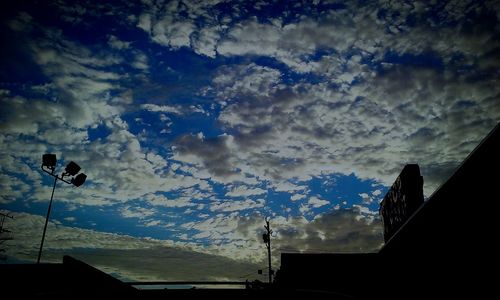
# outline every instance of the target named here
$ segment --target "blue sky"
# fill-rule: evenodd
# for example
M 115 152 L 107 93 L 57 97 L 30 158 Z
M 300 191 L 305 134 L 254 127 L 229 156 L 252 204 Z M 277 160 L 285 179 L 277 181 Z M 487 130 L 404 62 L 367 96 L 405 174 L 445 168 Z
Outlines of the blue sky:
M 418 163 L 424 176 L 426 196 L 432 193 L 499 120 L 499 6 L 493 1 L 439 1 L 435 3 L 370 1 L 18 1 L 14 4 L 2 4 L 0 71 L 0 207 L 18 215 L 11 225 L 19 237 L 9 247 L 13 259 L 34 260 L 50 194 L 51 178 L 39 170 L 42 153 L 56 153 L 60 172 L 73 159 L 89 177 L 82 188 L 58 185 L 45 247 L 56 253 L 78 249 L 147 251 L 160 246 L 208 261 L 221 259 L 259 265 L 265 260 L 264 246 L 260 240 L 264 217 L 270 217 L 276 233 L 276 258 L 281 251 L 375 251 L 382 244 L 378 205 L 405 163 Z M 147 278 L 147 272 L 97 260 L 98 266 L 121 276 Z M 209 274 L 215 278 L 237 278 L 216 268 Z M 155 272 L 153 278 L 165 278 Z M 57 260 L 57 254 L 46 257 Z

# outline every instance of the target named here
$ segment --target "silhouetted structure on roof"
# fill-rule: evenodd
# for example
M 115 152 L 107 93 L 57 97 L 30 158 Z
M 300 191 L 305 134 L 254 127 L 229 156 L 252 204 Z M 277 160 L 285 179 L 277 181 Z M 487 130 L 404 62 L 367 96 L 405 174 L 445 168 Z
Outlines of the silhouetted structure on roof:
M 380 208 L 379 210 L 384 226 L 384 241 L 387 242 L 409 218 L 424 202 L 423 189 L 423 178 L 420 174 L 420 170 L 418 164 L 407 164 L 402 171 L 380 204 Z

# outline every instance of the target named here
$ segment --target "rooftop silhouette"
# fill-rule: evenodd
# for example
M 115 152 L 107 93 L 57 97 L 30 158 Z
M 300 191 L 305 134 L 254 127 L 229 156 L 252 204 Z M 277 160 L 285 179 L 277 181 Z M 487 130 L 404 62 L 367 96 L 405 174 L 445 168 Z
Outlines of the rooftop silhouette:
M 489 295 L 494 285 L 489 274 L 496 271 L 494 264 L 498 259 L 492 240 L 497 234 L 496 210 L 489 208 L 498 197 L 498 171 L 500 167 L 500 124 L 497 125 L 462 163 L 450 178 L 435 191 L 426 202 L 422 201 L 422 180 L 416 165 L 407 165 L 383 200 L 380 211 L 384 221 L 385 244 L 378 253 L 344 254 L 295 254 L 283 253 L 278 282 L 284 288 L 320 289 L 340 292 L 356 298 L 376 298 L 380 297 L 399 299 L 418 297 L 426 298 L 470 295 L 475 297 Z M 361 279 L 359 269 L 364 271 Z

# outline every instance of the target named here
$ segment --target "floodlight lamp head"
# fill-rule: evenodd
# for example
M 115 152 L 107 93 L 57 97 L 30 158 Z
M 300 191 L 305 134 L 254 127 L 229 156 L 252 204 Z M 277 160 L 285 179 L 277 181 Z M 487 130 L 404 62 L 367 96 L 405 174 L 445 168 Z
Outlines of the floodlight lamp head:
M 66 166 L 65 170 L 65 174 L 66 173 L 71 176 L 73 176 L 77 174 L 80 170 L 81 169 L 79 165 L 78 165 L 72 161 Z
M 57 159 L 55 154 L 44 154 L 42 157 L 42 166 L 45 167 L 52 169 L 54 169 L 56 165 Z
M 74 178 L 71 179 L 71 183 L 75 186 L 78 187 L 82 185 L 85 181 L 87 177 L 84 173 L 80 173 L 82 174 L 79 174 Z

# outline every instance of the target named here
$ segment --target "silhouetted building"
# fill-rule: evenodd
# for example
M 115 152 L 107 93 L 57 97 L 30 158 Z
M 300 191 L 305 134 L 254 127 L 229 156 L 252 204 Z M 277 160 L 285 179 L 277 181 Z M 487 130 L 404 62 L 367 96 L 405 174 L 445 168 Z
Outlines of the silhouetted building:
M 397 299 L 458 298 L 483 299 L 496 294 L 497 279 L 495 275 L 498 271 L 498 248 L 495 241 L 499 231 L 498 210 L 494 208 L 499 197 L 500 141 L 500 123 L 493 130 L 442 185 L 424 203 L 422 193 L 423 181 L 417 165 L 406 165 L 382 203 L 381 212 L 386 227 L 386 243 L 378 253 L 342 254 L 282 254 L 281 268 L 278 273 L 277 286 L 289 290 L 315 290 L 330 291 L 338 295 L 346 295 L 359 299 Z
M 379 211 L 383 221 L 384 227 L 384 239 L 386 243 L 409 218 L 424 202 L 423 191 L 423 178 L 420 174 L 420 170 L 418 164 L 407 164 L 395 181 L 381 203 Z
M 58 263 L 26 264 L 4 264 L 0 265 L 0 286 L 2 286 L 2 292 L 20 298 L 26 297 L 29 299 L 35 296 L 59 296 L 63 298 L 81 298 L 110 295 L 114 298 L 138 296 L 138 290 L 103 272 L 85 263 L 68 256 L 64 256 L 62 265 Z
M 379 257 L 378 253 L 281 253 L 281 268 L 277 274 L 275 283 L 279 288 L 289 290 L 322 291 L 332 299 L 358 299 L 371 298 L 376 287 L 376 280 L 367 280 L 371 274 L 376 274 L 380 271 Z
M 391 276 L 391 281 L 401 294 L 405 291 L 406 295 L 392 293 L 393 298 L 405 299 L 410 295 L 414 298 L 416 291 L 421 298 L 444 296 L 442 298 L 464 298 L 483 299 L 496 292 L 496 276 L 489 275 L 498 273 L 499 251 L 495 241 L 499 231 L 498 210 L 495 208 L 499 199 L 500 167 L 500 123 L 492 131 L 460 165 L 454 172 L 407 221 L 379 252 L 384 260 L 385 268 L 398 276 Z M 415 290 L 415 282 L 421 281 L 425 277 L 425 284 Z

